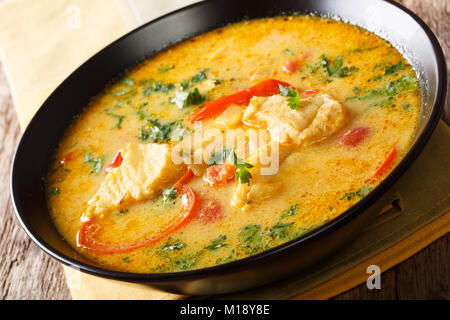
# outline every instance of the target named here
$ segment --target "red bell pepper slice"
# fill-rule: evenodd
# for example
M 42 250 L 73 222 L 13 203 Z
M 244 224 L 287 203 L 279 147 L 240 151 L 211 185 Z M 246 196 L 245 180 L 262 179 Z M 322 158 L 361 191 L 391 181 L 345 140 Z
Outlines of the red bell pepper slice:
M 73 151 L 69 153 L 64 156 L 60 161 L 61 164 L 64 164 L 68 162 L 73 160 L 75 151 Z
M 119 167 L 122 163 L 123 162 L 123 158 L 121 153 L 119 150 L 115 156 L 112 161 L 106 169 L 106 172 L 110 172 L 113 168 Z
M 102 225 L 94 218 L 86 221 L 82 226 L 78 234 L 77 239 L 78 245 L 89 251 L 99 254 L 108 254 L 125 253 L 142 248 L 143 247 L 152 245 L 165 238 L 188 223 L 193 217 L 198 205 L 198 199 L 196 194 L 192 188 L 179 185 L 175 185 L 178 194 L 186 195 L 188 200 L 181 215 L 171 224 L 164 229 L 157 233 L 147 235 L 140 239 L 132 242 L 112 244 L 113 243 L 103 243 L 96 239 L 96 234 L 102 229 Z
M 188 169 L 182 177 L 175 183 L 174 187 L 176 188 L 181 186 L 189 182 L 194 176 L 194 174 L 192 170 Z
M 269 79 L 261 82 L 256 85 L 234 94 L 222 97 L 218 99 L 208 102 L 198 111 L 191 117 L 190 122 L 192 123 L 206 119 L 221 113 L 233 104 L 238 105 L 248 105 L 252 97 L 257 96 L 270 96 L 275 94 L 279 94 L 280 91 L 279 86 L 280 84 L 286 87 L 290 87 L 291 85 L 285 82 L 273 79 Z
M 372 178 L 375 178 L 379 176 L 385 172 L 390 166 L 395 158 L 397 154 L 397 150 L 396 146 L 393 146 L 389 152 L 388 156 L 385 159 L 378 169 L 375 172 L 372 176 Z

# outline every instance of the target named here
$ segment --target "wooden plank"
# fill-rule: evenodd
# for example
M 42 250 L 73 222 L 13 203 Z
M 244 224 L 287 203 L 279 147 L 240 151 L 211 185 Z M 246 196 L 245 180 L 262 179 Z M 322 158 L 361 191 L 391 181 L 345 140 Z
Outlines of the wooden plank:
M 0 216 L 0 263 L 0 299 L 70 299 L 70 294 L 66 284 L 61 265 L 40 250 L 23 231 L 14 215 L 10 197 L 9 186 L 10 168 L 14 152 L 20 136 L 20 129 L 14 109 L 3 69 L 0 63 L 0 121 L 0 208 L 5 209 Z

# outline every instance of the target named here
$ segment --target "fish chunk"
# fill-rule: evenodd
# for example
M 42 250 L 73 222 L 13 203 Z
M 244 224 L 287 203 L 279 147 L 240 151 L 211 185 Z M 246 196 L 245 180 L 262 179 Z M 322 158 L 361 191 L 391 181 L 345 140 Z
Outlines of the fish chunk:
M 88 204 L 83 216 L 99 215 L 118 208 L 120 206 L 128 205 L 134 202 L 148 199 L 156 195 L 164 188 L 169 186 L 179 179 L 186 170 L 184 164 L 178 165 L 171 160 L 172 146 L 164 144 L 137 144 L 131 143 L 126 146 L 125 150 L 121 150 L 123 157 L 123 163 L 118 167 L 113 169 L 109 172 L 97 191 L 88 202 Z
M 307 97 L 301 101 L 299 110 L 294 110 L 289 107 L 287 98 L 279 95 L 275 95 L 268 97 L 253 97 L 245 111 L 243 117 L 243 122 L 247 125 L 254 127 L 267 129 L 270 133 L 272 138 L 281 143 L 294 143 L 299 145 L 317 142 L 333 134 L 343 127 L 346 117 L 346 113 L 342 104 L 332 98 L 328 94 L 322 93 L 311 97 Z

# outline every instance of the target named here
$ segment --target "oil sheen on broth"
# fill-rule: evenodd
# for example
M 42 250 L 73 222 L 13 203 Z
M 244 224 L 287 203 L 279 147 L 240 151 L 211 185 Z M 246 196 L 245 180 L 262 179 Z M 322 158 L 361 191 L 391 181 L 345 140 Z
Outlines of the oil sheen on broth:
M 384 40 L 358 27 L 325 18 L 295 16 L 252 20 L 230 25 L 187 40 L 143 62 L 105 90 L 73 122 L 61 142 L 49 171 L 47 182 L 49 207 L 56 227 L 67 242 L 83 255 L 110 269 L 140 273 L 173 272 L 213 266 L 246 257 L 291 240 L 336 217 L 367 195 L 398 163 L 409 149 L 415 131 L 420 109 L 420 90 L 414 71 L 400 53 Z M 213 150 L 203 164 L 188 165 L 171 163 L 169 155 L 174 152 L 189 158 L 200 150 L 187 146 L 194 134 L 194 125 L 191 120 L 200 120 L 203 132 L 214 127 L 218 135 L 230 128 L 241 129 L 242 141 L 247 141 L 247 129 L 262 129 L 269 133 L 269 148 L 272 142 L 280 142 L 279 171 L 273 175 L 260 175 L 258 158 L 242 156 L 238 147 L 224 145 Z M 175 182 L 187 172 L 194 175 L 174 188 Z M 201 150 L 211 138 L 201 139 Z

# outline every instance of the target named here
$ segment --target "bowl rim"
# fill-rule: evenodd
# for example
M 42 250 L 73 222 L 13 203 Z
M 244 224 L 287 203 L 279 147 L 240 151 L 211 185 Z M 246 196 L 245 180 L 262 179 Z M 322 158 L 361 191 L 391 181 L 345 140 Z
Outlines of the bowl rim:
M 26 224 L 23 213 L 18 209 L 15 196 L 14 177 L 17 155 L 22 146 L 24 137 L 36 120 L 38 114 L 44 112 L 42 108 L 58 89 L 87 62 L 94 59 L 105 50 L 133 34 L 150 25 L 165 19 L 170 16 L 189 9 L 203 6 L 219 0 L 211 0 L 194 3 L 163 15 L 136 28 L 114 41 L 99 51 L 84 62 L 63 81 L 42 104 L 26 128 L 17 146 L 12 165 L 10 179 L 10 190 L 15 214 L 25 232 L 42 250 L 60 262 L 77 270 L 93 275 L 116 280 L 131 282 L 155 283 L 182 280 L 186 281 L 226 274 L 249 268 L 254 264 L 276 256 L 285 254 L 294 249 L 329 234 L 344 224 L 355 218 L 376 202 L 400 177 L 407 170 L 422 151 L 434 131 L 440 118 L 445 103 L 447 79 L 446 61 L 441 47 L 437 38 L 427 24 L 413 12 L 402 5 L 392 0 L 382 0 L 385 2 L 398 8 L 414 19 L 425 33 L 433 48 L 434 56 L 437 62 L 437 90 L 430 114 L 421 132 L 412 146 L 405 156 L 389 175 L 373 190 L 364 198 L 338 216 L 309 232 L 299 237 L 257 254 L 219 265 L 204 268 L 185 271 L 166 273 L 135 273 L 112 270 L 91 265 L 70 257 L 58 251 L 51 246 Z

